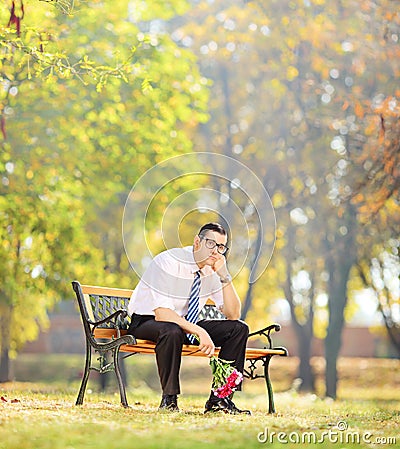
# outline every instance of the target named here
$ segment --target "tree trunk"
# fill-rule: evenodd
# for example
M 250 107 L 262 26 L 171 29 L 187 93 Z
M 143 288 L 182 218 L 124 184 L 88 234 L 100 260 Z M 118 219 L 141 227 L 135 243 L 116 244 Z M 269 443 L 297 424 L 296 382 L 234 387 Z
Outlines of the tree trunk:
M 297 338 L 298 344 L 299 361 L 298 372 L 298 378 L 302 380 L 299 389 L 302 391 L 315 392 L 315 376 L 310 362 L 311 356 L 311 345 L 313 338 L 314 302 L 314 292 L 312 295 L 308 310 L 305 310 L 305 322 L 300 322 L 296 313 L 295 304 L 293 296 L 292 283 L 292 265 L 291 261 L 295 259 L 295 254 L 293 250 L 295 246 L 295 236 L 292 228 L 288 228 L 287 235 L 288 242 L 285 255 L 286 261 L 286 277 L 283 289 L 290 308 L 291 318 L 291 322 Z M 313 275 L 310 276 L 314 279 Z
M 11 380 L 10 377 L 10 366 L 9 353 L 9 349 L 3 346 L 3 344 L 2 343 L 0 358 L 0 383 L 8 382 Z
M 11 381 L 11 371 L 9 354 L 10 344 L 10 323 L 11 321 L 12 307 L 3 305 L 2 310 L 2 315 L 0 318 L 0 331 L 1 335 L 0 342 L 0 383 L 8 382 Z
M 393 307 L 393 305 L 390 300 L 390 293 L 386 285 L 383 290 L 379 294 L 377 291 L 378 299 L 378 309 L 382 315 L 389 339 L 397 353 L 400 357 L 400 326 L 397 324 Z
M 346 292 L 344 289 L 333 301 L 333 296 L 329 295 L 329 322 L 327 335 L 325 341 L 325 348 L 326 370 L 325 374 L 326 392 L 326 396 L 336 399 L 337 393 L 337 361 L 342 341 L 341 339 L 344 322 L 343 314 L 346 301 Z
M 326 392 L 326 396 L 331 398 L 336 399 L 337 395 L 337 384 L 338 380 L 337 371 L 337 362 L 342 342 L 342 333 L 345 322 L 344 317 L 344 312 L 347 301 L 347 285 L 351 269 L 356 261 L 356 249 L 355 238 L 357 231 L 357 227 L 355 221 L 355 212 L 350 205 L 347 211 L 347 219 L 345 224 L 348 232 L 347 236 L 340 236 L 335 239 L 331 245 L 328 245 L 329 250 L 329 254 L 326 260 L 326 265 L 329 273 L 328 292 L 329 301 L 328 303 L 329 317 L 327 333 L 325 340 L 325 349 L 326 369 L 325 374 Z
M 242 310 L 241 319 L 244 320 L 245 320 L 248 312 L 251 306 L 253 294 L 253 291 L 254 283 L 249 283 L 244 302 L 244 306 Z
M 327 334 L 325 341 L 325 347 L 326 369 L 325 377 L 326 385 L 326 396 L 336 399 L 337 393 L 337 361 L 342 342 L 342 333 L 344 325 L 344 311 L 347 301 L 347 284 L 352 263 L 351 258 L 347 258 L 347 263 L 343 263 L 339 260 L 334 266 L 333 270 L 329 270 L 330 281 L 329 282 L 329 301 L 328 305 L 329 311 L 329 318 Z
M 380 299 L 378 299 L 378 308 L 383 318 L 388 337 L 399 357 L 400 357 L 400 328 L 394 322 L 393 318 L 386 313 Z
M 299 343 L 298 350 L 300 360 L 298 368 L 298 376 L 301 380 L 300 391 L 309 392 L 315 392 L 315 376 L 311 364 L 311 343 L 312 339 L 305 330 L 303 327 L 301 332 L 297 332 L 296 331 Z
M 315 392 L 315 376 L 311 364 L 311 346 L 313 338 L 313 320 L 314 314 L 312 309 L 313 305 L 311 303 L 307 321 L 303 324 L 300 323 L 296 315 L 291 287 L 291 275 L 290 271 L 287 271 L 287 279 L 284 290 L 285 294 L 290 306 L 292 325 L 297 337 L 299 358 L 300 359 L 298 369 L 298 378 L 301 379 L 300 391 L 307 392 Z
M 313 338 L 313 333 L 312 329 L 313 323 L 313 318 L 309 317 L 306 323 L 300 324 L 294 312 L 293 303 L 289 301 L 292 319 L 292 325 L 297 337 L 298 344 L 299 364 L 297 377 L 302 380 L 299 389 L 300 391 L 309 392 L 315 392 L 315 376 L 311 364 L 311 345 Z M 287 299 L 289 297 L 286 293 Z
M 400 359 L 400 327 L 396 320 L 393 316 L 392 306 L 389 299 L 390 298 L 390 294 L 386 286 L 383 291 L 379 292 L 376 289 L 374 290 L 378 298 L 377 303 L 378 309 L 381 314 L 382 315 L 389 339 L 397 353 Z M 366 289 L 367 288 L 373 288 L 372 281 L 367 279 L 368 278 L 361 264 L 357 265 L 359 275 L 361 278 Z M 368 265 L 368 270 L 370 269 Z

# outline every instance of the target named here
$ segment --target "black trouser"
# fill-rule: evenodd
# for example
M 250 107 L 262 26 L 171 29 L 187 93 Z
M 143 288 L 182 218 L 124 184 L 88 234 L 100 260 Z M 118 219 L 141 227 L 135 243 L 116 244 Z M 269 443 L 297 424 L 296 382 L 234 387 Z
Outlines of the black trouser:
M 184 331 L 177 324 L 169 322 L 156 321 L 153 315 L 141 315 L 133 314 L 132 321 L 128 333 L 139 339 L 150 340 L 156 343 L 155 350 L 159 376 L 163 394 L 167 394 L 172 395 L 180 393 L 180 384 L 179 375 L 181 363 L 181 353 L 183 344 L 190 344 Z M 239 320 L 203 320 L 196 323 L 201 327 L 207 331 L 216 346 L 220 348 L 219 358 L 229 361 L 234 361 L 233 366 L 241 372 L 243 372 L 245 357 L 245 352 L 249 330 L 247 324 Z

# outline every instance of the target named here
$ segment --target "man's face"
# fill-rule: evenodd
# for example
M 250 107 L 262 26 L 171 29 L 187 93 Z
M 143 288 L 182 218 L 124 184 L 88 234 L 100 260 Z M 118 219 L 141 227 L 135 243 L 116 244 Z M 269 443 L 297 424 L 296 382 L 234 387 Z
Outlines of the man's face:
M 200 236 L 197 235 L 194 240 L 194 257 L 196 262 L 199 266 L 201 268 L 207 265 L 212 266 L 220 259 L 224 257 L 223 255 L 218 252 L 218 244 L 226 245 L 227 241 L 227 236 L 214 231 L 208 230 L 204 235 Z M 210 249 L 207 245 L 212 246 L 211 242 L 215 242 L 216 244 L 214 248 Z

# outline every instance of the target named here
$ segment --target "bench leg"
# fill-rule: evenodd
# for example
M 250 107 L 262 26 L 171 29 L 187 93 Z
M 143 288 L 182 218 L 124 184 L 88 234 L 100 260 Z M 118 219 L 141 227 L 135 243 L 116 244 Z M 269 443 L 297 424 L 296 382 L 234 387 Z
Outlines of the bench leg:
M 76 405 L 82 405 L 83 403 L 85 392 L 89 377 L 91 364 L 91 349 L 90 345 L 87 341 L 86 344 L 86 355 L 85 368 L 82 379 L 80 388 L 76 402 Z
M 114 368 L 120 392 L 121 404 L 125 407 L 129 407 L 127 400 L 124 382 L 121 374 L 119 360 L 119 353 L 120 345 L 113 350 L 114 366 Z
M 264 362 L 264 376 L 266 384 L 268 396 L 268 404 L 269 402 L 268 413 L 271 414 L 276 413 L 275 408 L 274 402 L 273 391 L 272 386 L 269 374 L 269 364 L 272 357 L 272 355 L 270 355 L 265 357 Z

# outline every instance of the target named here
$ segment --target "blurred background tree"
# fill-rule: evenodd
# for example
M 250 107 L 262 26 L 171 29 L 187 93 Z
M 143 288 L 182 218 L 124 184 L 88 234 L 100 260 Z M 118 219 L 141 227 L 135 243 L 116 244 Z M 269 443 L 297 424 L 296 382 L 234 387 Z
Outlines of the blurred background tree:
M 215 176 L 195 178 L 194 183 L 220 191 L 215 208 L 226 221 L 234 220 L 231 204 L 236 203 L 248 222 L 252 243 L 246 263 L 237 277 L 237 287 L 244 300 L 243 317 L 254 327 L 263 326 L 277 303 L 289 308 L 300 356 L 298 376 L 303 390 L 315 390 L 311 358 L 314 335 L 325 339 L 326 363 L 326 396 L 337 397 L 337 364 L 343 327 L 353 308 L 354 291 L 367 288 L 376 292 L 377 301 L 393 343 L 399 343 L 399 106 L 400 18 L 394 1 L 271 0 L 157 1 L 75 2 L 76 14 L 65 0 L 56 3 L 63 11 L 36 0 L 5 3 L 0 9 L 2 25 L 1 114 L 2 151 L 0 157 L 2 177 L 0 212 L 3 218 L 1 252 L 6 263 L 1 267 L 2 371 L 9 353 L 37 334 L 37 323 L 46 321 L 46 310 L 68 290 L 72 277 L 119 286 L 132 287 L 133 275 L 123 251 L 120 228 L 123 207 L 130 188 L 147 169 L 173 155 L 203 150 L 227 156 L 245 164 L 257 175 L 271 196 L 276 215 L 276 235 L 270 235 L 257 226 L 257 212 L 269 217 L 266 210 L 257 211 L 239 189 L 245 174 L 239 171 L 234 181 Z M 170 198 L 177 194 L 169 184 L 147 222 L 158 246 L 157 225 Z M 263 241 L 276 248 L 266 271 L 254 284 L 248 276 L 254 263 L 261 271 L 268 262 L 254 257 Z M 247 251 L 247 242 L 237 230 L 233 240 L 237 251 Z M 182 235 L 191 233 L 197 224 L 191 215 L 182 227 Z M 26 329 L 12 322 L 28 308 Z
M 360 164 L 360 158 L 369 161 L 375 152 L 379 153 L 380 110 L 388 97 L 393 121 L 398 120 L 399 18 L 396 8 L 391 1 L 381 3 L 352 1 L 329 3 L 323 0 L 249 2 L 246 6 L 241 1 L 193 2 L 196 7 L 186 15 L 187 24 L 181 22 L 172 35 L 181 45 L 191 47 L 199 56 L 202 72 L 213 81 L 210 105 L 211 120 L 201 127 L 201 139 L 196 140 L 196 148 L 208 148 L 243 161 L 257 173 L 272 197 L 278 223 L 276 251 L 265 276 L 255 286 L 248 285 L 245 310 L 250 321 L 276 297 L 276 288 L 281 288 L 281 295 L 287 299 L 297 336 L 300 356 L 299 374 L 303 389 L 314 390 L 313 374 L 310 363 L 311 346 L 314 332 L 325 337 L 326 355 L 326 395 L 336 398 L 337 378 L 336 365 L 349 295 L 348 284 L 357 261 L 366 256 L 372 260 L 365 238 L 377 224 L 362 222 L 363 210 L 353 194 L 370 175 L 370 163 Z M 399 241 L 393 238 L 393 229 L 388 228 L 375 239 L 376 251 L 382 251 L 389 241 L 394 254 L 398 254 Z M 387 169 L 393 169 L 397 155 L 382 155 L 378 164 L 388 160 Z M 393 199 L 390 215 L 398 214 L 398 203 Z M 275 286 L 270 292 L 265 288 L 267 281 Z M 398 182 L 398 173 L 391 174 Z
M 190 151 L 192 146 L 190 137 L 195 124 L 206 119 L 205 107 L 207 96 L 206 81 L 200 76 L 192 53 L 177 46 L 161 28 L 140 29 L 137 22 L 149 16 L 167 19 L 181 10 L 186 3 L 178 0 L 165 5 L 150 1 L 138 11 L 131 8 L 129 1 L 107 2 L 75 2 L 76 15 L 65 15 L 51 5 L 37 1 L 5 2 L 0 9 L 2 28 L 1 78 L 2 84 L 0 109 L 2 128 L 0 167 L 2 178 L 0 203 L 1 225 L 1 257 L 4 262 L 0 267 L 1 347 L 0 381 L 9 380 L 9 360 L 25 341 L 35 339 L 39 329 L 47 324 L 47 312 L 57 300 L 70 295 L 70 281 L 75 278 L 85 278 L 85 282 L 113 284 L 129 287 L 136 281 L 123 252 L 120 230 L 122 211 L 128 192 L 137 178 L 152 165 L 166 157 Z

